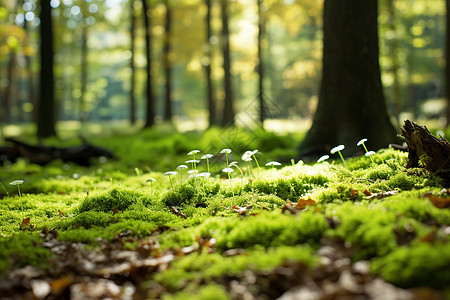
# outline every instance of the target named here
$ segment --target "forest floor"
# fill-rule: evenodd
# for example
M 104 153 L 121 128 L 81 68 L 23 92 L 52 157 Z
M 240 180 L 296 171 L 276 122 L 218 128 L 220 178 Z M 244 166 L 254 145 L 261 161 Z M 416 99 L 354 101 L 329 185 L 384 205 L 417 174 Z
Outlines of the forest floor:
M 440 179 L 420 168 L 406 169 L 407 153 L 391 149 L 382 149 L 370 156 L 361 155 L 341 162 L 337 153 L 319 163 L 305 163 L 294 159 L 300 135 L 278 135 L 260 131 L 210 129 L 205 134 L 147 130 L 136 134 L 92 139 L 94 144 L 108 148 L 116 154 L 117 160 L 96 159 L 89 168 L 56 161 L 43 167 L 20 160 L 14 163 L 5 163 L 0 169 L 0 299 L 352 299 L 450 299 L 450 189 L 442 187 Z M 46 141 L 51 144 L 74 145 L 77 141 Z M 206 154 L 212 154 L 212 158 L 200 158 Z

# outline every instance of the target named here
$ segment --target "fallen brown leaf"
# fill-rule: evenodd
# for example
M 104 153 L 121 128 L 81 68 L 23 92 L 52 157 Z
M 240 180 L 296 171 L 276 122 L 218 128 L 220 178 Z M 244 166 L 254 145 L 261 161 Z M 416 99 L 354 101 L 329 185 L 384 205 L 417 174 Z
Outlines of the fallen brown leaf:
M 27 226 L 29 226 L 31 228 L 35 227 L 33 226 L 35 225 L 31 224 L 31 218 L 29 217 L 24 219 L 23 219 L 22 223 L 20 225 L 20 229 L 22 229 Z
M 426 196 L 434 206 L 441 209 L 444 208 L 450 208 L 450 198 L 448 198 L 440 197 L 429 193 L 424 195 Z

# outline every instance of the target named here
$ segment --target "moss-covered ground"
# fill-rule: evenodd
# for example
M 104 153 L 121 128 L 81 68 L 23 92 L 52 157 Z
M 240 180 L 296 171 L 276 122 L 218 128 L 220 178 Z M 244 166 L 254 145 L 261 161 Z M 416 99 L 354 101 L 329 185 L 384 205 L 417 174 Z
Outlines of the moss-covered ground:
M 407 153 L 389 149 L 380 150 L 370 157 L 364 155 L 348 159 L 344 166 L 337 155 L 322 163 L 305 163 L 293 159 L 300 136 L 278 136 L 271 133 L 212 129 L 204 133 L 179 133 L 147 130 L 138 134 L 93 139 L 93 143 L 111 149 L 119 159 L 110 161 L 98 158 L 90 169 L 57 161 L 44 167 L 20 161 L 0 167 L 0 298 L 68 299 L 101 299 L 105 298 L 134 299 L 297 299 L 443 299 L 450 296 L 450 190 L 442 187 L 440 179 L 422 169 L 405 169 Z M 259 149 L 247 162 L 242 160 L 244 152 Z M 228 164 L 237 162 L 230 173 L 222 171 Z M 266 162 L 277 160 L 282 165 L 265 167 Z M 207 161 L 199 158 L 208 153 L 214 156 Z M 15 180 L 24 180 L 20 185 L 9 185 Z M 166 171 L 177 171 L 173 176 Z

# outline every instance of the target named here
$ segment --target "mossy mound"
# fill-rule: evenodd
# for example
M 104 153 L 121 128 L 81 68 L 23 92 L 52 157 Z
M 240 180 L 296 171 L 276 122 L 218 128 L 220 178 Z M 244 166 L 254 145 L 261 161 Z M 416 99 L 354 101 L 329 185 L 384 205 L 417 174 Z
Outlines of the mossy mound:
M 97 193 L 93 195 L 86 196 L 86 197 L 81 203 L 78 208 L 79 213 L 80 212 L 94 211 L 99 212 L 113 212 L 115 209 L 119 211 L 124 211 L 130 209 L 141 209 L 145 208 L 144 203 L 151 202 L 150 198 L 149 196 L 134 190 L 126 189 L 127 188 L 114 187 L 105 192 Z

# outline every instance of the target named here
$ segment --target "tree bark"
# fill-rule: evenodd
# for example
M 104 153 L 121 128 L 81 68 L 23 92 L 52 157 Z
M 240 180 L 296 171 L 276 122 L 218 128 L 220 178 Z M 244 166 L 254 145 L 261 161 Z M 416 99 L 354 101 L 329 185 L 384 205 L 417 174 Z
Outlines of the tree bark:
M 262 0 L 257 0 L 258 16 L 258 40 L 257 44 L 258 54 L 258 61 L 257 70 L 259 77 L 258 85 L 259 91 L 258 97 L 259 101 L 259 120 L 263 129 L 264 122 L 266 115 L 266 110 L 264 96 L 264 89 L 263 85 L 264 79 L 264 67 L 262 49 L 262 43 L 264 32 L 264 22 L 261 9 Z
M 134 1 L 131 1 L 130 14 L 131 12 L 130 37 L 130 50 L 131 54 L 130 61 L 130 69 L 131 73 L 130 82 L 130 122 L 133 126 L 136 122 L 136 109 L 135 86 L 135 65 L 134 61 L 135 49 L 135 44 L 136 18 L 134 6 Z
M 214 95 L 214 91 L 212 77 L 212 71 L 211 67 L 212 61 L 212 52 L 210 40 L 212 37 L 211 14 L 212 6 L 211 0 L 205 0 L 205 2 L 207 9 L 205 20 L 206 26 L 206 54 L 207 63 L 204 65 L 206 82 L 207 86 L 206 94 L 207 98 L 207 105 L 209 113 L 209 127 L 217 125 L 216 114 L 216 101 Z
M 432 173 L 433 173 L 441 177 L 444 181 L 444 185 L 448 187 L 450 183 L 450 143 L 443 138 L 437 138 L 430 133 L 426 127 L 422 126 L 408 120 L 406 120 L 401 130 L 402 134 L 405 138 L 408 149 L 408 160 L 406 168 L 416 168 L 421 167 Z
M 230 45 L 229 36 L 228 13 L 228 0 L 220 0 L 221 6 L 222 30 L 222 45 L 223 57 L 224 79 L 224 105 L 222 122 L 222 126 L 235 126 L 233 103 L 233 92 L 232 85 L 231 68 Z
M 150 127 L 154 125 L 155 111 L 155 106 L 152 85 L 152 76 L 151 72 L 152 66 L 152 57 L 151 52 L 152 48 L 151 29 L 151 21 L 150 14 L 151 12 L 146 0 L 142 0 L 145 29 L 145 35 L 146 45 L 145 50 L 147 62 L 146 69 L 146 121 L 144 127 Z
M 172 75 L 170 55 L 171 49 L 171 24 L 172 20 L 171 14 L 172 14 L 170 5 L 169 0 L 165 0 L 166 11 L 165 26 L 165 33 L 163 51 L 163 61 L 165 77 L 165 109 L 164 120 L 168 121 L 172 121 L 173 114 L 172 107 Z
M 53 33 L 50 0 L 42 0 L 41 4 L 40 21 L 41 19 L 40 30 L 41 37 L 40 54 L 40 94 L 38 112 L 37 137 L 44 138 L 56 136 L 55 125 L 56 120 L 55 107 L 54 84 L 53 61 Z
M 300 156 L 319 156 L 326 153 L 336 145 L 343 144 L 347 147 L 343 154 L 354 154 L 358 152 L 356 142 L 362 138 L 368 138 L 368 148 L 373 150 L 386 147 L 396 140 L 396 132 L 391 123 L 388 115 L 381 84 L 379 62 L 377 15 L 378 9 L 377 0 L 362 1 L 358 0 L 325 0 L 324 9 L 324 41 L 322 78 L 319 96 L 319 102 L 312 126 L 300 147 Z

